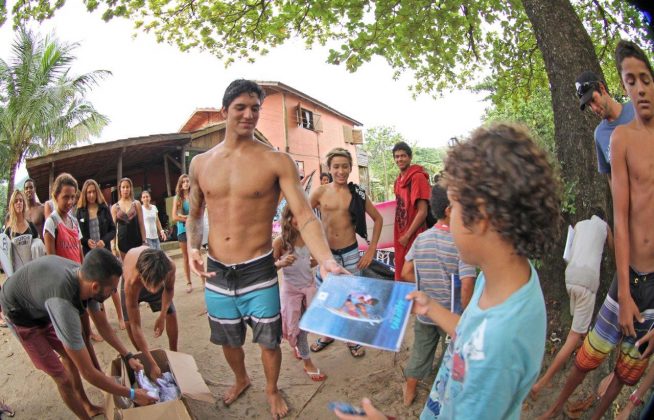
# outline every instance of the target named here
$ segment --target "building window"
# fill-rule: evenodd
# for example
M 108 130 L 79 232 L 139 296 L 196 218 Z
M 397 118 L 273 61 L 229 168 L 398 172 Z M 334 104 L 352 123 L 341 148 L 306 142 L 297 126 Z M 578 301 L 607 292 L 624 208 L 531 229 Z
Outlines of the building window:
M 303 179 L 305 175 L 304 168 L 304 161 L 297 161 L 297 160 L 295 161 L 300 177 L 300 179 Z
M 300 111 L 300 117 L 301 117 L 299 122 L 301 127 L 308 129 L 313 130 L 315 126 L 314 123 L 314 116 L 313 112 L 303 108 L 301 108 Z

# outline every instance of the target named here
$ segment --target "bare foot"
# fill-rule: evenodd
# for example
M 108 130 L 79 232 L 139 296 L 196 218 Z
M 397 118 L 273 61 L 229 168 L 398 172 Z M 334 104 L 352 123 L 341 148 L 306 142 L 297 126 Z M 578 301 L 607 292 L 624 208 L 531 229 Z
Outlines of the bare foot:
M 250 387 L 251 383 L 249 378 L 243 383 L 236 383 L 231 387 L 227 390 L 223 396 L 223 401 L 226 406 L 230 405 L 234 402 Z
M 403 387 L 403 391 L 404 405 L 408 407 L 414 402 L 416 396 L 416 392 L 418 380 L 415 378 L 408 377 Z
M 585 398 L 581 398 L 575 401 L 568 402 L 567 408 L 569 412 L 574 413 L 572 412 L 583 411 L 581 412 L 588 410 L 593 404 L 597 398 L 593 393 L 592 393 Z
M 288 407 L 286 402 L 283 398 L 278 389 L 276 392 L 266 395 L 271 408 L 271 412 L 272 418 L 276 420 L 285 417 L 288 412 Z
M 558 418 L 563 410 L 554 406 L 555 407 L 550 407 L 550 409 L 536 418 L 536 420 L 545 420 Z
M 126 325 L 124 320 L 123 319 L 119 319 L 119 328 L 120 330 L 124 330 L 126 329 Z
M 103 407 L 98 406 L 88 403 L 90 404 L 83 404 L 86 412 L 88 416 L 92 418 L 99 415 L 104 414 L 105 411 Z
M 104 341 L 103 337 L 98 334 L 99 333 L 91 332 L 90 336 L 91 340 L 95 341 L 96 342 L 102 342 Z
M 539 380 L 532 388 L 529 394 L 530 398 L 532 401 L 536 401 L 538 399 L 540 392 L 544 389 L 548 389 L 552 388 L 553 384 L 550 382 L 551 383 L 542 384 Z

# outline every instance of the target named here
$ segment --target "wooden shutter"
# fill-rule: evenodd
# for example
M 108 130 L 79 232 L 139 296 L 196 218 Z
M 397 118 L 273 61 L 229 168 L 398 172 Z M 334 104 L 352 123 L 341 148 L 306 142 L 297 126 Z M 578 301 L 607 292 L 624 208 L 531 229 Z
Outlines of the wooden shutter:
M 358 129 L 354 129 L 352 132 L 352 143 L 355 144 L 363 144 L 363 134 L 362 130 Z
M 352 127 L 347 125 L 343 125 L 343 134 L 345 143 L 352 143 L 353 141 L 353 132 Z
M 315 112 L 314 111 L 313 116 L 314 130 L 317 132 L 323 132 L 323 126 L 321 116 L 322 115 Z
M 298 103 L 295 109 L 296 113 L 297 128 L 298 127 L 302 127 L 302 110 L 301 105 L 298 101 Z

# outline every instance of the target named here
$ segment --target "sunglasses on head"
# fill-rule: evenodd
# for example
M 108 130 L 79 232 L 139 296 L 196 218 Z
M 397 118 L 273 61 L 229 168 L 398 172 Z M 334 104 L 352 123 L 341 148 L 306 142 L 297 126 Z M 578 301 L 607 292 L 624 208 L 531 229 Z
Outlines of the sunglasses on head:
M 596 81 L 590 81 L 588 82 L 581 83 L 577 82 L 575 83 L 577 96 L 580 98 L 585 94 L 592 88 L 596 87 L 598 82 Z

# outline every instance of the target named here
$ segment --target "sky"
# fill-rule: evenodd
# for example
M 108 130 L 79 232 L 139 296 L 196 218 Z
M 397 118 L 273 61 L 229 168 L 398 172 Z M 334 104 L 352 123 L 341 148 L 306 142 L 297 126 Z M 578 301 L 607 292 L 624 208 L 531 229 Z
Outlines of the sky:
M 408 88 L 412 81 L 412 74 L 405 74 L 396 81 L 392 79 L 393 70 L 382 58 L 375 58 L 354 73 L 347 72 L 344 67 L 326 64 L 328 50 L 319 46 L 308 51 L 300 40 L 293 40 L 251 63 L 237 61 L 225 69 L 224 62 L 207 52 L 198 51 L 182 52 L 174 46 L 157 43 L 153 36 L 139 32 L 135 35 L 131 21 L 116 18 L 106 24 L 97 13 L 88 13 L 80 0 L 70 0 L 53 18 L 40 24 L 32 23 L 29 27 L 42 35 L 54 33 L 59 40 L 80 45 L 75 51 L 76 59 L 71 72 L 77 74 L 100 69 L 112 71 L 112 75 L 100 83 L 87 97 L 100 112 L 108 116 L 111 122 L 94 142 L 115 140 L 144 135 L 176 132 L 197 107 L 219 107 L 224 89 L 233 79 L 240 78 L 283 82 L 365 124 L 364 129 L 382 125 L 393 126 L 408 140 L 425 147 L 443 147 L 452 136 L 465 135 L 480 124 L 484 110 L 488 105 L 481 95 L 465 91 L 443 92 L 439 100 L 425 94 L 414 99 Z M 6 61 L 10 56 L 14 35 L 9 21 L 0 28 L 0 56 Z M 11 0 L 8 5 L 9 10 L 14 6 Z M 18 175 L 26 176 L 24 168 Z

